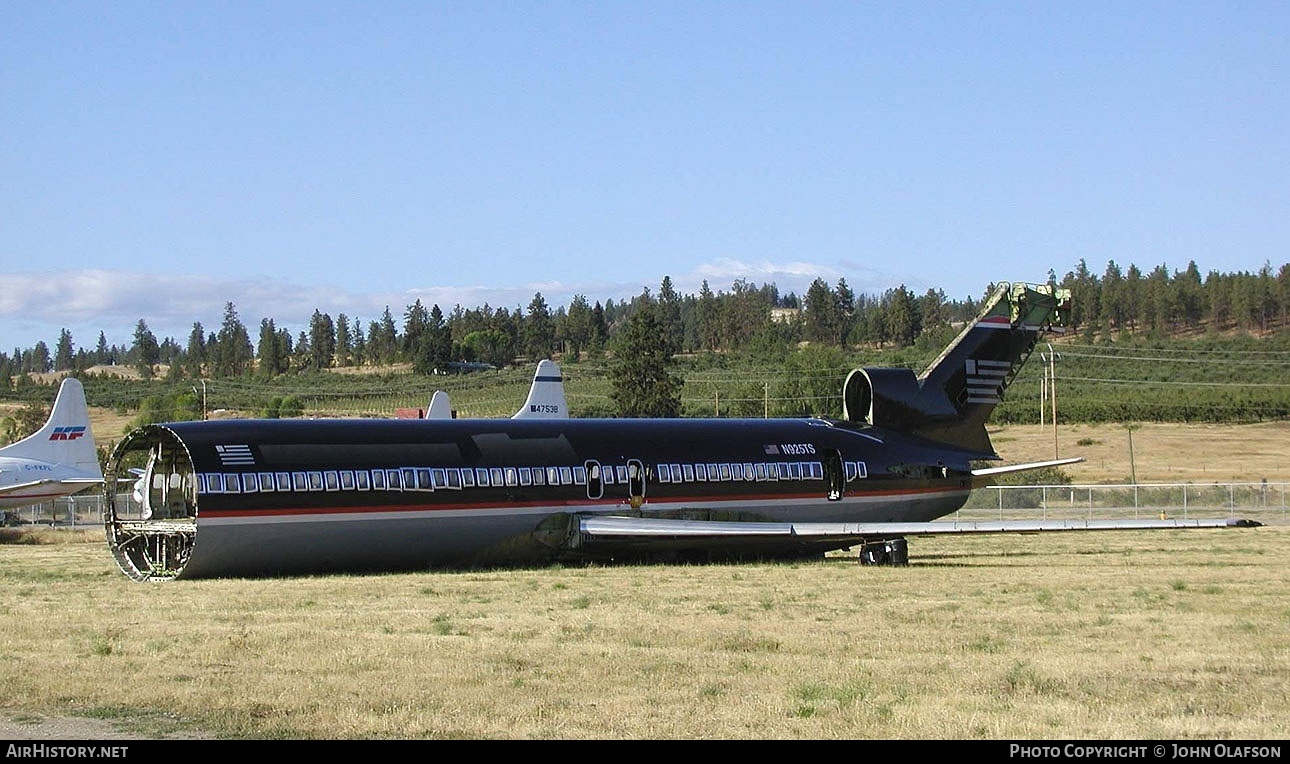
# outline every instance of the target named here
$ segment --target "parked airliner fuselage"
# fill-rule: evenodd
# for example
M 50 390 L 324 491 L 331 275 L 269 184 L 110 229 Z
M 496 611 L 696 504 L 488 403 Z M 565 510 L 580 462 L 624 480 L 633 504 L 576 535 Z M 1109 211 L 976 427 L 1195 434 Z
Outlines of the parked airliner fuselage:
M 200 503 L 201 535 L 185 553 L 182 568 L 187 575 L 408 568 L 567 556 L 565 515 L 572 513 L 636 514 L 662 518 L 751 521 L 855 521 L 928 520 L 953 512 L 965 501 L 971 486 L 970 460 L 988 455 L 944 449 L 865 427 L 817 419 L 755 420 L 571 420 L 332 420 L 284 420 L 175 423 L 138 430 L 139 454 L 162 453 L 152 470 L 180 478 L 148 481 L 175 493 L 152 497 L 151 518 L 193 523 Z M 135 543 L 146 554 L 145 538 Z

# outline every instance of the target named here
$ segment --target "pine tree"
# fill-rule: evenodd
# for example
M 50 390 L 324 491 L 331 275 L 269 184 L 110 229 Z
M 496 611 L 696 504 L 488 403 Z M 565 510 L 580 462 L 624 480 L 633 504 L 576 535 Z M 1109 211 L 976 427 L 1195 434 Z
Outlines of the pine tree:
M 656 303 L 646 295 L 638 299 L 636 308 L 615 340 L 615 362 L 609 373 L 612 386 L 611 398 L 617 407 L 618 415 L 624 417 L 676 417 L 681 411 L 680 397 L 683 381 L 669 370 L 674 362 L 663 333 Z

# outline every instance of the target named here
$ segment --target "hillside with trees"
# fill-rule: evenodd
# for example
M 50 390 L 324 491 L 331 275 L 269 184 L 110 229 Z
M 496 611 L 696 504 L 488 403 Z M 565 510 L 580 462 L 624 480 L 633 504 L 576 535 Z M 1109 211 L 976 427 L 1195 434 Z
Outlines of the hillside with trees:
M 537 358 L 557 357 L 566 373 L 571 412 L 576 416 L 667 415 L 840 415 L 842 381 L 856 366 L 906 366 L 921 370 L 977 312 L 981 298 L 949 299 L 941 289 L 919 295 L 902 286 L 877 294 L 856 294 L 842 278 L 832 285 L 816 278 L 802 297 L 741 280 L 717 292 L 705 281 L 698 294 L 680 295 L 666 275 L 658 288 L 621 302 L 577 296 L 554 310 L 538 292 L 526 308 L 425 306 L 417 299 L 396 318 L 389 307 L 375 321 L 314 311 L 306 330 L 293 337 L 277 317 L 260 317 L 255 342 L 231 301 L 216 332 L 195 321 L 186 342 L 156 337 L 140 317 L 130 346 L 109 345 L 101 331 L 93 349 L 77 348 L 65 329 L 50 352 L 45 343 L 0 354 L 0 405 L 48 404 L 56 375 L 72 372 L 84 380 L 91 405 L 130 413 L 138 422 L 211 416 L 392 415 L 396 408 L 423 405 L 431 389 L 451 389 L 455 405 L 478 415 L 507 415 L 521 399 Z M 1252 421 L 1290 418 L 1290 265 L 1266 266 L 1257 273 L 1201 274 L 1193 262 L 1181 271 L 1110 264 L 1097 276 L 1082 261 L 1060 280 L 1050 271 L 1050 281 L 1073 291 L 1073 326 L 1037 350 L 994 417 L 1000 423 L 1037 421 L 1055 394 L 1065 421 Z M 456 360 L 492 365 L 498 371 L 471 375 L 441 375 Z M 22 430 L 9 416 L 2 438 Z

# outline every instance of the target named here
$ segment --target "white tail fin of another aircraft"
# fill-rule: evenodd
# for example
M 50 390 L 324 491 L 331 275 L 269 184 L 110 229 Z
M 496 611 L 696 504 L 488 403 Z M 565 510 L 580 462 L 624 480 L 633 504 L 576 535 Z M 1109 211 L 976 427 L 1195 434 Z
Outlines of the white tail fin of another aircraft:
M 525 404 L 510 418 L 515 419 L 544 418 L 568 418 L 568 408 L 563 387 L 563 377 L 558 365 L 552 360 L 542 360 L 538 365 Z M 449 397 L 447 392 L 440 390 L 434 393 L 422 419 L 454 419 Z
M 24 506 L 75 493 L 103 481 L 83 387 L 79 380 L 69 377 L 63 380 L 49 417 L 43 427 L 32 435 L 0 449 L 0 506 Z
M 448 394 L 444 391 L 440 390 L 434 393 L 423 417 L 425 419 L 452 419 L 453 415 Z
M 536 418 L 568 418 L 569 414 L 563 386 L 563 379 L 559 366 L 552 360 L 541 360 L 538 365 L 528 397 L 524 404 L 511 418 L 515 419 Z

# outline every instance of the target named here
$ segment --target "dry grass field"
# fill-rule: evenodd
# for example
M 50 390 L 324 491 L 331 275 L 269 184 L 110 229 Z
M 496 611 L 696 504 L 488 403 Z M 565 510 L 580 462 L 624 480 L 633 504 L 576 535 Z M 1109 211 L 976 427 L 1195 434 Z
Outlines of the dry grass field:
M 0 740 L 205 738 L 268 739 L 1070 739 L 1284 740 L 1290 735 L 1290 525 L 1251 529 L 1055 534 L 1044 536 L 910 539 L 911 565 L 903 568 L 860 567 L 849 553 L 814 562 L 699 566 L 605 566 L 138 584 L 118 572 L 99 532 L 45 531 L 0 548 Z M 1066 470 L 1076 482 L 1289 481 L 1290 422 L 1232 426 L 1140 425 L 1130 433 L 1123 425 L 1061 425 L 1057 455 L 1086 457 Z M 1053 429 L 1016 425 L 991 430 L 1006 463 L 1054 458 Z M 95 431 L 113 440 L 125 425 L 96 410 Z
M 1131 428 L 1123 424 L 1059 424 L 1055 440 L 1052 426 L 1031 425 L 990 428 L 993 445 L 1006 462 L 1027 462 L 1056 458 L 1083 457 L 1085 461 L 1062 468 L 1077 483 L 1129 483 L 1133 477 L 1138 483 L 1159 482 L 1163 483 L 1256 482 L 1266 478 L 1270 482 L 1290 481 L 1290 420 L 1252 424 L 1228 425 L 1156 423 L 1133 423 Z
M 96 533 L 78 543 L 0 544 L 0 738 L 482 739 L 1078 739 L 1285 740 L 1290 734 L 1290 526 L 1253 529 L 1052 534 L 1044 537 L 911 538 L 911 565 L 899 568 L 861 567 L 847 554 L 801 563 L 683 566 L 603 566 L 139 584 L 120 574 Z

